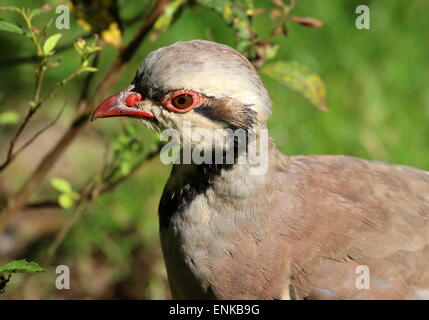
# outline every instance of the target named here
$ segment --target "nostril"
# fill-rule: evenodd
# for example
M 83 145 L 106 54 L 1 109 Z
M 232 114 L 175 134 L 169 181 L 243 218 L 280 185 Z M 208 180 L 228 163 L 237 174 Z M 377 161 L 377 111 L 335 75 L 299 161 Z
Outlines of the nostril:
M 141 95 L 138 93 L 134 93 L 132 94 L 131 94 L 125 98 L 125 104 L 130 107 L 135 105 L 142 100 Z

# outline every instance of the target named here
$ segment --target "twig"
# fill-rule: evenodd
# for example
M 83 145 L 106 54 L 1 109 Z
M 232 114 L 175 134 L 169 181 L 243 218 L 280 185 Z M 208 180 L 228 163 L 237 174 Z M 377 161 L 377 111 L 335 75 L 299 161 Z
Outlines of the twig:
M 106 183 L 109 179 L 110 175 L 105 177 L 102 184 L 100 184 L 98 188 L 92 188 L 90 193 L 84 190 L 80 192 L 80 195 L 77 201 L 78 202 L 85 200 L 90 201 L 105 193 L 112 191 L 125 181 L 140 168 L 143 164 L 152 159 L 158 155 L 163 145 L 160 142 L 155 149 L 150 152 L 133 166 L 127 174 L 121 176 L 110 183 Z M 60 208 L 60 206 L 56 200 L 48 200 L 40 202 L 32 203 L 26 205 L 26 209 L 34 209 L 32 210 L 51 208 Z M 105 170 L 103 169 L 101 173 L 102 175 Z
M 47 200 L 49 201 L 44 201 L 33 203 L 27 204 L 25 208 L 27 210 L 32 210 L 47 209 L 51 208 L 55 209 L 60 208 L 60 207 L 57 201 L 51 201 Z
M 146 19 L 145 23 L 137 32 L 134 37 L 129 44 L 120 51 L 119 55 L 112 65 L 106 73 L 102 81 L 100 81 L 98 86 L 95 92 L 99 93 L 99 96 L 103 96 L 113 87 L 119 76 L 125 64 L 133 57 L 137 50 L 140 45 L 146 37 L 151 30 L 154 24 L 158 18 L 163 12 L 168 2 L 167 0 L 158 0 L 153 7 L 151 12 Z
M 0 67 L 6 67 L 13 66 L 17 64 L 32 63 L 36 63 L 39 61 L 39 57 L 36 55 L 29 56 L 19 57 L 14 57 L 9 59 L 0 61 Z M 123 21 L 123 24 L 125 27 L 134 25 L 136 22 L 140 22 L 146 11 L 147 10 L 143 10 L 143 11 L 130 18 Z M 60 53 L 68 50 L 74 47 L 74 42 L 70 42 L 59 46 L 55 49 L 56 53 Z M 94 34 L 92 31 L 91 33 L 86 33 L 78 37 L 80 38 L 87 39 L 91 38 Z
M 162 147 L 162 143 L 159 143 L 155 149 L 150 152 L 133 166 L 133 168 L 125 175 L 118 178 L 110 184 L 102 187 L 102 183 L 99 181 L 90 185 L 90 187 L 86 188 L 82 191 L 79 199 L 78 199 L 76 204 L 69 216 L 69 218 L 59 232 L 58 232 L 48 248 L 42 260 L 41 264 L 46 267 L 46 266 L 50 265 L 58 249 L 75 224 L 77 223 L 86 211 L 90 201 L 107 192 L 111 191 L 127 180 L 129 176 L 136 172 L 143 164 L 152 159 L 157 155 L 158 155 Z M 58 202 L 54 201 L 46 201 L 27 205 L 27 208 L 31 209 L 52 208 L 60 208 Z M 20 283 L 11 295 L 11 299 L 16 299 L 17 294 L 25 289 L 33 278 L 34 274 L 29 274 L 24 281 Z
M 79 100 L 80 101 L 85 101 L 89 95 L 90 91 L 90 87 L 93 80 L 95 76 L 95 72 L 92 72 L 88 74 L 83 83 L 81 94 Z M 92 63 L 92 67 L 97 68 L 101 54 L 101 51 L 96 52 L 96 53 Z
M 140 168 L 142 164 L 158 155 L 163 145 L 160 142 L 155 149 L 150 152 L 147 156 L 142 159 L 135 165 L 133 167 L 127 174 L 123 175 L 107 185 L 102 187 L 100 190 L 99 194 L 102 194 L 111 191 L 117 187 L 120 184 L 126 180 Z
M 14 148 L 20 136 L 32 118 L 44 103 L 48 100 L 54 97 L 59 90 L 70 81 L 75 77 L 81 73 L 80 67 L 67 77 L 56 84 L 54 87 L 46 96 L 39 100 L 40 90 L 41 84 L 40 80 L 43 76 L 44 71 L 38 71 L 36 83 L 36 88 L 33 101 L 30 104 L 28 112 L 24 120 L 15 134 L 12 138 L 7 152 L 6 158 L 0 166 L 0 171 L 6 169 L 10 164 L 14 157 Z
M 25 205 L 33 191 L 36 189 L 59 158 L 71 143 L 87 122 L 91 113 L 92 102 L 96 99 L 95 95 L 105 95 L 113 86 L 123 68 L 124 64 L 132 58 L 139 46 L 149 33 L 158 17 L 162 14 L 167 4 L 167 0 L 158 0 L 149 14 L 144 24 L 138 31 L 131 42 L 121 51 L 113 65 L 107 72 L 100 82 L 95 92 L 94 96 L 88 99 L 83 99 L 79 104 L 81 105 L 71 126 L 59 141 L 41 161 L 33 173 L 21 189 L 9 199 L 7 206 L 0 218 L 0 232 L 3 230 L 8 220 Z
M 14 152 L 14 147 L 19 137 L 28 123 L 32 117 L 35 111 L 31 108 L 30 108 L 26 116 L 10 142 L 6 156 L 6 158 L 4 161 L 0 166 L 0 171 L 4 170 L 10 163 L 12 160 L 12 156 Z
M 52 121 L 44 127 L 42 128 L 38 131 L 21 146 L 18 150 L 11 154 L 9 158 L 8 157 L 9 161 L 6 165 L 13 161 L 18 155 L 32 143 L 43 133 L 54 125 L 55 125 L 61 116 L 64 110 L 66 104 L 65 102 L 60 110 L 60 111 Z
M 13 66 L 17 64 L 30 63 L 36 63 L 38 62 L 40 58 L 36 55 L 30 55 L 32 56 L 16 57 L 6 60 L 0 61 L 0 66 L 3 67 Z M 59 46 L 54 49 L 57 54 L 68 50 L 74 47 L 74 42 L 72 42 Z M 95 34 L 93 33 L 90 33 L 79 36 L 79 38 L 86 39 L 92 38 L 91 37 Z
M 56 235 L 54 239 L 49 246 L 43 258 L 42 259 L 41 264 L 45 266 L 50 265 L 51 261 L 64 239 L 72 228 L 80 218 L 86 210 L 89 203 L 85 201 L 80 201 L 74 208 L 68 217 L 67 221 Z
M 96 182 L 90 187 L 83 191 L 70 217 L 64 226 L 58 233 L 48 249 L 42 263 L 44 265 L 48 265 L 65 237 L 80 218 L 84 212 L 89 202 L 103 194 L 112 190 L 125 181 L 145 163 L 149 160 L 153 159 L 156 155 L 158 155 L 162 147 L 160 142 L 155 150 L 152 151 L 135 164 L 131 170 L 126 174 L 118 178 L 114 181 L 103 187 L 103 181 Z
M 299 0 L 290 0 L 290 2 L 288 6 L 286 7 L 287 9 L 287 14 L 289 14 L 289 13 L 296 5 L 298 1 Z

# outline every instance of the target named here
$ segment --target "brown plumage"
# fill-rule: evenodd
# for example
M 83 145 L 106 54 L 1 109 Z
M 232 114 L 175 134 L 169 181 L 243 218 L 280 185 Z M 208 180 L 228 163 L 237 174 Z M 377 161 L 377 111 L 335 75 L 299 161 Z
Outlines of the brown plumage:
M 252 164 L 238 162 L 244 157 L 257 158 L 246 151 L 236 155 L 234 164 L 175 164 L 163 194 L 159 208 L 161 241 L 173 297 L 181 299 L 193 298 L 246 299 L 429 299 L 429 173 L 408 167 L 341 156 L 284 156 L 269 139 L 267 173 L 258 175 L 251 174 Z M 191 122 L 193 126 L 211 131 L 229 128 L 243 128 L 250 133 L 264 128 L 270 112 L 270 99 L 255 71 L 244 57 L 228 47 L 205 41 L 190 41 L 159 49 L 148 56 L 133 81 L 134 90 L 146 97 L 138 106 L 139 110 L 151 114 L 155 118 L 141 120 L 152 126 L 177 129 L 184 144 L 194 147 L 195 143 L 185 131 L 180 131 L 180 123 L 184 120 Z M 167 110 L 160 104 L 161 96 L 178 89 L 189 89 L 204 95 L 204 103 L 185 113 L 177 113 Z M 124 115 L 123 97 L 114 96 L 114 102 L 106 100 L 95 113 L 95 117 Z M 363 288 L 356 284 L 363 268 L 369 272 L 369 288 Z

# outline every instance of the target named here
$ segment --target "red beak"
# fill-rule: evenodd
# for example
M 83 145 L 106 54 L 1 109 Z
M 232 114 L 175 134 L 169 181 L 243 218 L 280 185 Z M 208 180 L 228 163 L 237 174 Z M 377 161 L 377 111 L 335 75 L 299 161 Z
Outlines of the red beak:
M 117 93 L 104 100 L 95 110 L 92 115 L 91 119 L 92 121 L 98 118 L 117 117 L 143 118 L 154 118 L 154 115 L 152 114 L 136 108 L 127 106 L 124 102 L 121 93 Z

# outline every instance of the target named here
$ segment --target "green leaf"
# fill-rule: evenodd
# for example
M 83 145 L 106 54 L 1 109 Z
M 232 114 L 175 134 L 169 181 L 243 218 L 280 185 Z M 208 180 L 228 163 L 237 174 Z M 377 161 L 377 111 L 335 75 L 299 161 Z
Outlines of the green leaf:
M 54 188 L 62 193 L 68 194 L 73 192 L 73 190 L 70 184 L 67 180 L 59 178 L 54 178 L 51 180 L 51 184 Z
M 245 3 L 241 3 L 229 0 L 197 0 L 198 3 L 211 9 L 219 13 L 228 24 L 231 25 L 234 30 L 237 41 L 237 50 L 245 54 L 248 58 L 252 56 L 251 47 L 252 49 L 252 35 L 255 31 L 248 13 L 253 12 L 253 5 L 251 1 L 245 1 Z
M 0 31 L 4 31 L 18 34 L 22 35 L 26 33 L 25 32 L 23 29 L 16 25 L 8 22 L 6 21 L 0 21 Z
M 86 46 L 86 41 L 84 39 L 80 38 L 74 42 L 74 46 L 77 51 L 80 55 L 82 55 L 84 50 Z
M 167 29 L 169 27 L 173 20 L 175 14 L 178 10 L 184 3 L 184 0 L 174 0 L 169 3 L 166 7 L 163 14 L 157 19 L 154 25 L 154 30 L 160 32 L 158 31 L 163 31 Z
M 324 83 L 321 78 L 307 67 L 297 62 L 283 62 L 281 61 L 268 64 L 261 68 L 261 73 L 266 75 L 278 81 L 284 85 L 287 86 L 302 95 L 314 105 L 323 111 L 327 111 L 329 110 L 325 104 L 326 92 Z
M 63 209 L 69 209 L 73 207 L 74 203 L 74 201 L 70 195 L 66 194 L 61 194 L 58 199 L 58 202 Z
M 18 113 L 14 111 L 8 111 L 0 113 L 0 124 L 7 125 L 15 124 L 19 122 L 20 117 Z
M 29 273 L 44 272 L 45 270 L 36 263 L 34 262 L 28 262 L 25 260 L 15 260 L 0 266 L 0 276 L 1 274 L 10 273 Z
M 90 42 L 87 43 L 84 39 L 81 39 L 81 38 L 74 42 L 74 46 L 76 50 L 79 54 L 80 55 L 85 67 L 88 65 L 88 59 L 90 59 L 91 55 L 92 55 L 98 51 L 100 51 L 103 49 L 99 46 L 97 46 L 97 41 L 95 37 L 92 43 Z
M 53 50 L 60 39 L 62 35 L 61 36 L 60 32 L 49 37 L 45 42 L 43 48 L 43 52 L 45 56 L 48 56 L 53 54 L 54 52 Z
M 18 7 L 12 6 L 8 6 L 6 7 L 0 7 L 0 11 L 14 11 L 19 12 L 20 10 L 20 8 Z
M 123 161 L 120 165 L 120 170 L 123 175 L 127 175 L 131 170 L 131 164 L 129 162 L 125 161 Z
M 81 69 L 81 72 L 97 72 L 98 70 L 97 68 L 93 67 L 85 67 Z
M 98 51 L 100 51 L 103 49 L 100 46 L 92 45 L 88 46 L 87 46 L 86 50 L 89 55 L 94 53 Z

